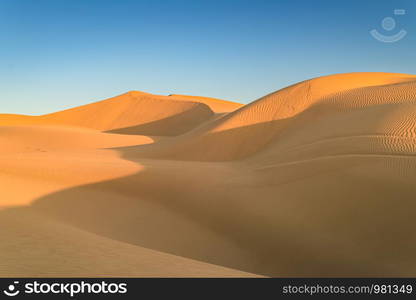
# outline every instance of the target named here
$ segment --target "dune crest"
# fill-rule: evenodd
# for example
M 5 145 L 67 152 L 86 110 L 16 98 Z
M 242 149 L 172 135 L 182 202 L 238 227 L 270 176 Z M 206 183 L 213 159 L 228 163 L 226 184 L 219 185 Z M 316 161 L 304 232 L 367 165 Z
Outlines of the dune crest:
M 176 94 L 172 94 L 168 96 L 174 100 L 181 101 L 196 101 L 202 103 L 203 103 L 209 106 L 213 112 L 218 113 L 227 113 L 235 110 L 243 106 L 243 104 L 224 100 L 213 98 L 196 96 L 182 95 Z

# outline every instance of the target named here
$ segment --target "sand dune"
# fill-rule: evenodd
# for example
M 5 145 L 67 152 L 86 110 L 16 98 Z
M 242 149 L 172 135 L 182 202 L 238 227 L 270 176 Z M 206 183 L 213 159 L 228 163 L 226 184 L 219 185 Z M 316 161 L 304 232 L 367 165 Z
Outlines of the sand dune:
M 163 136 L 179 135 L 195 127 L 211 118 L 214 112 L 228 112 L 237 109 L 241 104 L 211 98 L 177 95 L 161 96 L 136 91 L 132 91 L 121 95 L 101 101 L 90 104 L 40 116 L 8 115 L 0 115 L 0 125 L 67 125 L 125 134 L 139 134 Z
M 193 160 L 219 161 L 240 159 L 265 149 L 269 144 L 278 139 L 280 134 L 289 135 L 290 129 L 298 126 L 302 128 L 326 116 L 346 112 L 363 107 L 388 104 L 412 102 L 415 97 L 414 87 L 416 83 L 416 77 L 411 75 L 383 73 L 351 73 L 322 77 L 305 81 L 286 88 L 261 98 L 227 115 L 206 127 L 204 131 L 200 131 L 196 134 L 191 133 L 188 139 L 182 139 L 168 148 L 164 147 L 158 149 L 157 145 L 149 148 L 151 157 Z M 344 126 L 337 126 L 342 130 Z
M 153 127 L 148 128 L 144 134 L 155 135 L 169 135 L 182 133 L 188 130 L 211 117 L 213 114 L 209 107 L 201 103 L 193 102 L 184 102 L 167 100 L 167 98 L 139 92 L 130 92 L 125 94 L 99 102 L 78 107 L 55 113 L 42 116 L 43 121 L 54 123 L 58 123 L 86 127 L 105 131 L 116 130 L 120 131 L 125 130 L 129 133 L 142 133 L 139 129 L 133 130 L 132 128 L 151 123 Z M 170 122 L 166 125 L 163 123 L 153 124 L 158 121 L 169 119 L 174 118 L 174 122 Z
M 414 204 L 416 167 L 416 75 L 384 73 L 349 73 L 322 77 L 305 81 L 270 94 L 244 106 L 216 99 L 178 95 L 160 96 L 135 92 L 86 106 L 39 117 L 0 115 L 0 181 L 4 187 L 0 215 L 0 224 L 12 230 L 2 233 L 0 252 L 3 258 L 0 275 L 31 276 L 38 273 L 54 276 L 108 275 L 139 276 L 253 276 L 257 274 L 269 276 L 416 276 Z

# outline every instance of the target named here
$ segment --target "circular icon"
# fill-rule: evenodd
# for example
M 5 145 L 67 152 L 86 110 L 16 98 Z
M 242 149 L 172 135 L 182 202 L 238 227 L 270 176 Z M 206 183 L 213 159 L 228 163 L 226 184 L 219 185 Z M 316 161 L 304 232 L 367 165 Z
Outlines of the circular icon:
M 14 285 L 9 285 L 8 288 L 10 291 L 14 291 L 15 287 Z
M 391 17 L 387 17 L 382 20 L 382 25 L 383 29 L 388 30 L 386 31 L 390 31 L 392 30 L 396 27 L 396 23 L 394 19 Z

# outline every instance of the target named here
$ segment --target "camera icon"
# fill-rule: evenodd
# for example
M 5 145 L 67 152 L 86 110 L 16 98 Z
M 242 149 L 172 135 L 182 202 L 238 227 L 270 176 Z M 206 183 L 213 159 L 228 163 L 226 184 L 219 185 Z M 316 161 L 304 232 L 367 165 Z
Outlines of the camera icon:
M 3 291 L 4 294 L 11 297 L 17 296 L 20 292 L 16 287 L 19 283 L 19 281 L 14 281 L 12 285 L 11 283 L 8 287 L 8 289 Z
M 388 43 L 393 43 L 399 41 L 404 38 L 407 34 L 407 30 L 401 29 L 398 33 L 391 35 L 387 35 L 380 33 L 378 30 L 374 29 L 370 31 L 370 33 L 375 39 L 381 42 Z M 394 30 L 396 27 L 396 22 L 394 18 L 390 17 L 386 17 L 382 20 L 381 24 L 382 28 L 387 32 Z M 395 9 L 394 11 L 394 15 L 405 15 L 406 13 L 407 12 L 403 9 Z

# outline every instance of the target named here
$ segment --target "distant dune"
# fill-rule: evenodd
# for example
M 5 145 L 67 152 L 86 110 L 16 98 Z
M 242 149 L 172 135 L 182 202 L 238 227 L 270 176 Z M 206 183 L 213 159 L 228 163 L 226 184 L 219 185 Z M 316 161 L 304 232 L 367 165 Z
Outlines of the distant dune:
M 131 92 L 102 101 L 43 116 L 0 115 L 0 179 L 3 197 L 0 201 L 0 225 L 8 230 L 0 233 L 0 276 L 221 276 L 337 276 L 416 276 L 414 204 L 416 167 L 416 76 L 390 73 L 349 73 L 321 77 L 301 82 L 265 96 L 247 105 L 211 98 L 178 95 L 160 96 L 138 92 Z
M 94 103 L 49 114 L 36 117 L 17 115 L 0 115 L 0 125 L 15 125 L 29 124 L 42 125 L 46 124 L 78 126 L 105 131 L 127 134 L 140 134 L 164 136 L 168 136 L 181 134 L 195 127 L 213 117 L 214 113 L 230 111 L 239 108 L 241 104 L 210 98 L 174 95 L 168 96 L 160 96 L 136 91 L 132 91 L 125 94 Z

